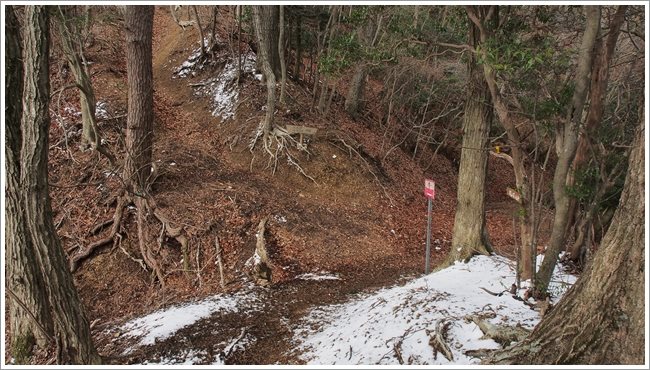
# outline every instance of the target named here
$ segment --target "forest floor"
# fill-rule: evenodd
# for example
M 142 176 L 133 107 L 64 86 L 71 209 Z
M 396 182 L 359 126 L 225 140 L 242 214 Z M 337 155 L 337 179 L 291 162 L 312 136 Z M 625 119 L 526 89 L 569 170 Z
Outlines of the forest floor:
M 308 143 L 310 154 L 296 157 L 308 177 L 281 159 L 274 173 L 267 156 L 258 148 L 251 154 L 249 144 L 264 114 L 265 89 L 251 72 L 244 76 L 233 107 L 220 106 L 211 99 L 224 91 L 205 88 L 220 82 L 207 80 L 227 69 L 230 51 L 225 40 L 217 50 L 217 63 L 179 73 L 179 69 L 198 47 L 198 33 L 192 27 L 182 30 L 174 22 L 167 7 L 158 7 L 154 21 L 154 92 L 155 126 L 153 157 L 161 169 L 151 191 L 160 208 L 184 228 L 190 243 L 187 252 L 172 240 L 159 240 L 160 226 L 151 216 L 144 227 L 165 271 L 164 287 L 157 282 L 138 262 L 138 242 L 133 209 L 127 212 L 121 234 L 124 237 L 113 247 L 105 247 L 84 262 L 74 276 L 101 354 L 114 364 L 160 362 L 167 356 L 188 348 L 213 349 L 203 357 L 204 363 L 279 364 L 304 363 L 299 353 L 277 349 L 292 349 L 294 332 L 288 323 L 296 323 L 315 307 L 344 303 L 359 293 L 366 293 L 420 276 L 424 268 L 426 200 L 422 194 L 424 178 L 434 178 L 438 192 L 434 203 L 431 266 L 436 266 L 448 254 L 455 211 L 457 171 L 452 160 L 444 156 L 433 157 L 427 172 L 409 154 L 398 147 L 389 156 L 383 157 L 392 144 L 378 127 L 377 91 L 368 91 L 368 113 L 355 122 L 343 110 L 343 85 L 326 117 L 311 109 L 311 87 L 301 80 L 289 82 L 287 104 L 276 112 L 276 124 L 304 125 L 323 131 L 334 128 L 357 141 L 366 155 L 355 154 L 316 136 Z M 94 226 L 113 217 L 114 197 L 121 184 L 107 160 L 78 149 L 79 135 L 69 134 L 78 128 L 78 98 L 74 89 L 54 95 L 50 133 L 50 189 L 55 223 L 68 256 L 106 234 L 106 230 L 90 233 Z M 86 57 L 93 62 L 93 81 L 102 114 L 99 114 L 100 129 L 110 149 L 119 156 L 125 155 L 121 143 L 126 114 L 126 67 L 121 43 L 113 41 L 125 39 L 119 28 L 108 19 L 97 23 L 96 39 Z M 122 328 L 128 321 L 184 302 L 198 302 L 218 294 L 233 306 L 218 315 L 202 314 L 200 322 L 180 328 L 172 336 L 124 352 L 138 340 L 125 335 Z M 517 205 L 506 196 L 506 186 L 514 187 L 512 172 L 507 163 L 491 158 L 488 166 L 487 226 L 497 254 L 513 258 L 513 216 Z M 266 238 L 271 260 L 273 285 L 269 289 L 252 286 L 244 265 L 255 253 L 256 230 L 260 219 L 267 218 Z M 70 83 L 61 75 L 59 59 L 55 54 L 51 71 L 53 90 Z M 224 264 L 225 287 L 221 287 L 214 239 L 218 239 Z M 192 312 L 191 303 L 177 313 Z M 245 346 L 227 340 L 238 337 Z M 215 109 L 228 118 L 214 117 Z M 218 32 L 227 41 L 223 25 Z

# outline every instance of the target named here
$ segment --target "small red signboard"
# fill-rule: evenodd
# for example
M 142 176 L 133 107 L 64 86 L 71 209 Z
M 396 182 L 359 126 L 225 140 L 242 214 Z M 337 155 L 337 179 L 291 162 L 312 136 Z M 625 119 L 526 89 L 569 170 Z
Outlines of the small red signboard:
M 429 198 L 433 200 L 435 197 L 435 183 L 433 180 L 429 179 L 425 179 L 425 184 L 424 195 Z

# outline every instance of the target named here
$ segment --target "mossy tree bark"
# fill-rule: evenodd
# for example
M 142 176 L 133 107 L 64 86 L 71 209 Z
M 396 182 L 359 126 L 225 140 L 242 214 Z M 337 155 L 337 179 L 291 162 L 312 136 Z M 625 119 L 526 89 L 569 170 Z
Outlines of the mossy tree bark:
M 643 297 L 645 293 L 645 264 L 644 249 L 645 221 L 645 178 L 644 141 L 645 131 L 643 117 L 634 142 L 624 189 L 611 225 L 591 263 L 575 284 L 550 313 L 544 318 L 527 339 L 511 348 L 494 353 L 483 363 L 494 364 L 612 364 L 640 365 L 644 363 L 645 349 L 645 310 Z
M 490 128 L 493 118 L 490 95 L 482 70 L 477 64 L 476 55 L 471 55 L 468 63 L 469 77 L 468 95 L 463 122 L 463 136 L 461 156 L 458 179 L 458 186 L 457 205 L 453 230 L 451 251 L 444 265 L 448 265 L 456 261 L 467 260 L 476 254 L 490 254 L 492 250 L 485 226 L 485 182 L 487 169 L 488 149 L 488 139 Z M 479 30 L 475 25 L 470 23 L 469 39 L 471 44 L 476 46 L 480 41 Z

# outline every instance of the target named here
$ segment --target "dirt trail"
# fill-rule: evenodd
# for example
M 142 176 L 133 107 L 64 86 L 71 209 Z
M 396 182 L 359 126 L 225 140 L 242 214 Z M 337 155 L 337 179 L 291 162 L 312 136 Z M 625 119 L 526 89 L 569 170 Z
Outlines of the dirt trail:
M 154 157 L 165 163 L 174 163 L 153 187 L 155 198 L 174 219 L 182 220 L 194 241 L 207 249 L 204 236 L 217 234 L 221 238 L 231 289 L 247 279 L 238 271 L 253 251 L 256 220 L 270 214 L 267 239 L 273 262 L 275 283 L 270 289 L 256 288 L 263 302 L 263 310 L 254 314 L 245 311 L 206 318 L 181 330 L 160 343 L 140 348 L 128 355 L 114 357 L 116 363 L 137 363 L 164 358 L 181 358 L 190 351 L 200 351 L 204 364 L 215 362 L 223 348 L 215 345 L 237 336 L 243 326 L 254 339 L 245 350 L 231 353 L 225 362 L 241 364 L 300 363 L 294 354 L 289 354 L 293 333 L 287 323 L 294 323 L 314 306 L 343 302 L 355 293 L 392 284 L 405 275 L 414 275 L 423 266 L 421 253 L 415 253 L 411 241 L 421 237 L 422 231 L 400 227 L 401 214 L 410 214 L 414 198 L 396 207 L 390 206 L 371 177 L 360 164 L 342 155 L 341 151 L 324 143 L 313 143 L 314 159 L 303 164 L 308 172 L 319 175 L 320 184 L 314 184 L 294 170 L 282 165 L 274 176 L 263 167 L 265 159 L 257 157 L 251 171 L 251 156 L 246 146 L 248 136 L 254 131 L 257 120 L 251 118 L 262 115 L 263 90 L 253 79 L 244 83 L 242 96 L 250 95 L 249 104 L 241 105 L 235 122 L 222 122 L 211 115 L 208 100 L 194 97 L 188 84 L 198 80 L 173 78 L 173 71 L 194 48 L 186 42 L 193 39 L 192 30 L 179 31 L 164 8 L 156 12 L 154 46 L 155 108 L 156 112 Z M 338 274 L 342 280 L 328 281 L 307 281 L 293 279 L 298 273 L 323 270 Z M 128 344 L 105 334 L 99 336 L 99 349 L 116 356 Z M 204 277 L 207 285 L 196 293 L 200 296 L 220 291 L 214 284 L 216 271 L 207 271 Z M 238 133 L 241 143 L 232 150 L 224 142 Z M 338 156 L 342 161 L 332 161 Z
M 444 157 L 435 157 L 427 174 L 400 148 L 384 159 L 385 141 L 374 120 L 352 121 L 343 110 L 341 97 L 336 97 L 328 117 L 310 111 L 310 87 L 291 81 L 286 88 L 289 104 L 275 115 L 278 124 L 305 125 L 323 130 L 335 128 L 355 138 L 371 159 L 370 164 L 322 139 L 308 143 L 312 155 L 298 158 L 315 183 L 281 160 L 275 174 L 267 167 L 267 160 L 259 151 L 252 155 L 247 145 L 264 112 L 265 87 L 249 75 L 242 84 L 236 118 L 224 122 L 212 115 L 209 97 L 196 97 L 190 84 L 217 75 L 230 53 L 225 43 L 219 51 L 221 57 L 215 65 L 186 78 L 175 78 L 173 73 L 199 44 L 195 28 L 180 29 L 174 22 L 167 6 L 157 7 L 154 22 L 154 154 L 161 171 L 151 190 L 160 208 L 186 231 L 193 255 L 184 256 L 180 246 L 171 242 L 161 243 L 157 251 L 165 269 L 165 289 L 161 289 L 132 257 L 139 256 L 133 212 L 126 212 L 123 234 L 119 247 L 100 250 L 75 273 L 75 280 L 91 322 L 98 321 L 93 331 L 100 352 L 116 364 L 181 358 L 191 350 L 203 350 L 202 363 L 214 363 L 224 345 L 216 345 L 239 335 L 242 326 L 253 339 L 243 351 L 233 351 L 224 362 L 242 364 L 300 363 L 295 353 L 291 353 L 292 330 L 287 323 L 294 323 L 313 307 L 346 301 L 358 293 L 390 285 L 423 272 L 426 206 L 422 191 L 422 179 L 434 176 L 439 187 L 434 208 L 432 266 L 436 265 L 446 254 L 450 244 L 456 194 L 455 166 Z M 57 230 L 68 253 L 94 240 L 87 230 L 112 215 L 111 192 L 119 188 L 120 182 L 106 171 L 106 164 L 90 153 L 64 147 L 59 128 L 53 125 L 50 135 L 57 144 L 50 152 L 50 182 L 65 186 L 51 188 Z M 241 271 L 254 250 L 257 222 L 268 216 L 266 239 L 272 263 L 274 286 L 254 289 L 264 304 L 255 314 L 242 312 L 206 318 L 153 345 L 140 348 L 128 355 L 122 354 L 129 341 L 116 335 L 114 329 L 129 319 L 181 302 L 248 288 L 248 277 Z M 122 47 L 115 47 L 115 40 L 124 40 L 120 27 L 98 25 L 97 44 L 88 54 L 101 72 L 93 78 L 99 100 L 107 102 L 116 117 L 101 123 L 105 137 L 118 156 L 126 108 L 126 72 Z M 511 171 L 504 163 L 489 162 L 488 227 L 497 247 L 511 244 L 512 205 L 500 191 L 513 182 Z M 227 283 L 225 290 L 220 287 L 215 251 L 215 237 L 220 241 Z M 324 271 L 338 275 L 342 280 L 322 281 L 296 280 L 299 274 Z M 154 244 L 161 227 L 152 220 L 144 227 Z M 71 192 L 68 179 L 79 179 L 79 183 L 101 184 Z M 77 102 L 74 92 L 67 91 L 63 103 Z M 191 260 L 189 269 L 183 267 L 187 257 Z M 53 86 L 66 84 L 55 79 Z M 385 174 L 376 178 L 372 171 Z M 368 93 L 376 98 L 376 90 Z

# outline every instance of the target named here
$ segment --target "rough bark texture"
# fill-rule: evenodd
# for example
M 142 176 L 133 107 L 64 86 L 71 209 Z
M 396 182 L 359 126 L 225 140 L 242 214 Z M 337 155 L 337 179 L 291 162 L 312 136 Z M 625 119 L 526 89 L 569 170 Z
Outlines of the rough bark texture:
M 466 260 L 476 254 L 488 254 L 492 252 L 485 227 L 485 181 L 487 169 L 488 150 L 487 146 L 492 117 L 491 100 L 482 70 L 477 65 L 476 57 L 472 56 L 468 64 L 469 72 L 469 77 L 468 95 L 463 122 L 463 138 L 458 180 L 458 196 L 452 239 L 452 247 L 446 264 L 461 260 Z M 479 41 L 478 28 L 471 24 L 470 29 L 470 42 L 475 44 Z
M 153 83 L 152 60 L 152 34 L 154 10 L 153 6 L 126 6 L 125 14 L 126 36 L 126 49 L 128 88 L 128 105 L 126 139 L 126 146 L 127 152 L 123 177 L 128 191 L 140 195 L 144 195 L 151 171 L 151 166 L 153 135 Z
M 21 307 L 21 303 L 30 309 L 48 335 L 53 333 L 53 322 L 48 312 L 45 286 L 37 264 L 30 235 L 27 228 L 24 210 L 22 205 L 23 199 L 20 183 L 21 170 L 20 165 L 20 156 L 22 141 L 21 125 L 23 89 L 23 72 L 19 24 L 12 6 L 6 6 L 5 41 L 5 91 L 11 91 L 11 94 L 5 94 L 5 113 L 6 133 L 5 140 L 6 168 L 6 226 L 5 230 L 6 270 L 5 285 L 16 297 L 10 296 L 8 303 L 12 355 L 21 364 L 30 353 L 34 343 L 41 347 L 45 346 L 47 342 L 46 336 L 31 316 Z M 16 298 L 22 301 L 17 303 Z
M 25 23 L 26 30 L 24 52 L 25 77 L 24 84 L 24 101 L 22 121 L 23 138 L 21 156 L 21 189 L 23 193 L 27 225 L 47 291 L 50 313 L 53 318 L 56 336 L 61 355 L 58 360 L 62 363 L 85 364 L 96 364 L 100 362 L 100 358 L 93 346 L 89 326 L 70 273 L 68 269 L 62 247 L 54 228 L 48 186 L 48 134 L 50 121 L 49 116 L 49 34 L 47 9 L 42 6 L 27 6 L 25 10 Z
M 498 352 L 485 362 L 504 364 L 612 364 L 640 365 L 644 364 L 645 348 L 644 334 L 645 326 L 644 287 L 645 270 L 644 244 L 645 236 L 645 177 L 644 142 L 645 130 L 642 119 L 630 158 L 630 163 L 622 196 L 611 225 L 593 261 L 576 283 L 557 305 L 540 323 L 526 340 L 509 349 Z
M 254 27 L 257 35 L 261 35 L 258 45 L 258 49 L 263 49 L 267 51 L 268 61 L 273 72 L 275 81 L 281 79 L 281 72 L 279 52 L 278 46 L 279 42 L 279 6 L 274 5 L 272 6 L 269 5 L 263 6 L 258 5 L 253 7 L 254 13 L 259 14 L 258 22 L 254 21 Z M 259 68 L 264 72 L 264 67 L 261 62 Z M 269 78 L 268 77 L 265 72 L 265 78 Z
M 558 128 L 556 143 L 558 154 L 558 161 L 555 169 L 553 181 L 553 188 L 555 211 L 553 226 L 548 248 L 545 253 L 544 259 L 535 280 L 536 295 L 540 296 L 545 295 L 560 252 L 565 245 L 565 233 L 568 220 L 569 197 L 565 187 L 568 173 L 576 151 L 578 134 L 578 128 L 581 122 L 583 109 L 589 88 L 589 78 L 592 67 L 594 47 L 600 26 L 600 6 L 585 6 L 585 10 L 587 21 L 580 50 L 573 97 L 564 125 Z
M 272 34 L 262 32 L 270 26 L 264 24 L 268 22 L 268 14 L 266 14 L 272 6 L 253 6 L 253 21 L 258 44 L 258 62 L 263 73 L 266 77 L 267 93 L 266 115 L 262 127 L 265 145 L 268 137 L 273 125 L 273 119 L 275 108 L 276 95 L 275 91 L 276 85 L 276 78 L 271 61 L 272 56 L 278 56 L 277 49 L 277 42 L 269 44 L 268 40 L 272 38 Z M 275 51 L 272 47 L 274 45 L 276 46 Z

